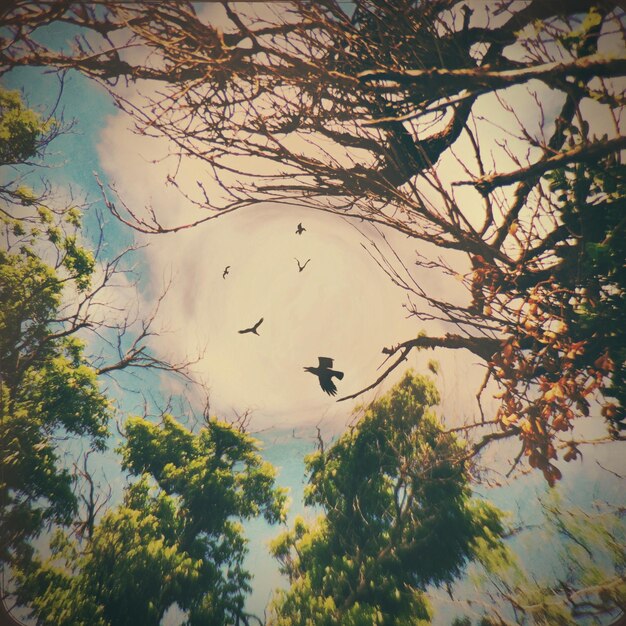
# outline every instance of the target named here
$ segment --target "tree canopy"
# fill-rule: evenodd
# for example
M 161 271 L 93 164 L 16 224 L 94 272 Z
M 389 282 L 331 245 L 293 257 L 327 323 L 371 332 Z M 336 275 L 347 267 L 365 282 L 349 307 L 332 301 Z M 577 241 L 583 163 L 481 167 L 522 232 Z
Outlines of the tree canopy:
M 620 152 L 626 145 L 622 130 L 624 58 L 624 10 L 616 0 L 472 4 L 461 0 L 427 2 L 363 0 L 347 5 L 330 0 L 290 3 L 277 10 L 225 3 L 221 14 L 208 20 L 189 3 L 91 5 L 52 0 L 36 5 L 20 0 L 2 15 L 11 36 L 0 55 L 3 70 L 25 65 L 79 70 L 105 86 L 143 134 L 168 138 L 173 152 L 203 162 L 218 184 L 180 191 L 206 213 L 193 222 L 163 226 L 163 216 L 126 206 L 122 198 L 108 200 L 110 210 L 126 223 L 143 232 L 160 233 L 192 226 L 242 207 L 269 202 L 307 206 L 398 231 L 417 242 L 417 266 L 456 277 L 465 288 L 465 301 L 425 291 L 406 260 L 377 246 L 381 266 L 413 297 L 412 313 L 426 326 L 434 319 L 448 329 L 442 334 L 423 332 L 382 350 L 392 359 L 381 380 L 413 350 L 437 347 L 469 350 L 484 362 L 488 377 L 500 387 L 498 413 L 476 419 L 476 428 L 491 425 L 499 436 L 520 438 L 519 456 L 541 470 L 550 485 L 561 476 L 555 461 L 579 456 L 578 441 L 570 435 L 577 417 L 587 415 L 598 401 L 612 438 L 621 438 L 624 425 L 624 170 Z M 38 29 L 54 21 L 79 29 L 72 50 L 54 49 L 38 37 Z M 135 82 L 139 96 L 119 86 Z
M 86 323 L 86 319 L 72 319 L 62 300 L 73 289 L 84 295 L 89 289 L 95 265 L 93 255 L 77 243 L 76 231 L 80 222 L 78 210 L 71 208 L 58 217 L 44 205 L 38 205 L 32 223 L 11 217 L 10 206 L 0 217 L 3 238 L 11 244 L 0 250 L 0 528 L 2 539 L 0 561 L 5 562 L 27 547 L 26 541 L 36 536 L 51 522 L 68 524 L 78 510 L 70 468 L 65 467 L 58 451 L 57 438 L 64 436 L 85 437 L 86 444 L 100 450 L 104 447 L 111 411 L 109 400 L 100 391 L 95 370 L 84 357 L 84 344 L 74 336 Z M 1 90 L 0 95 L 0 152 L 4 165 L 23 163 L 34 155 L 47 128 L 37 115 L 23 106 L 17 93 Z M 26 188 L 7 185 L 3 189 L 3 200 L 21 198 L 27 203 L 36 197 Z M 56 257 L 53 266 L 41 258 L 42 241 L 49 245 Z
M 61 205 L 44 180 L 38 190 L 27 187 L 29 168 L 39 164 L 47 146 L 63 126 L 53 118 L 46 121 L 24 104 L 18 93 L 0 89 L 0 153 L 4 167 L 0 195 L 0 230 L 3 242 L 0 260 L 0 564 L 11 582 L 13 573 L 33 560 L 33 541 L 53 528 L 69 528 L 80 536 L 92 536 L 95 519 L 106 502 L 105 494 L 96 492 L 94 479 L 86 471 L 86 461 L 91 453 L 105 451 L 116 406 L 103 388 L 102 378 L 127 368 L 153 368 L 173 372 L 184 369 L 155 356 L 147 341 L 153 332 L 150 319 L 141 320 L 139 331 L 129 314 L 120 316 L 110 301 L 112 284 L 125 269 L 122 265 L 129 249 L 108 260 L 101 259 L 102 248 L 90 249 L 82 232 L 82 211 L 78 205 Z M 0 618 L 10 620 L 5 605 L 5 595 L 14 589 L 0 589 Z M 87 343 L 95 334 L 101 343 L 98 349 Z M 78 458 L 86 450 L 83 464 Z
M 432 382 L 409 371 L 397 385 L 366 408 L 357 425 L 327 449 L 321 449 L 307 458 L 309 480 L 304 502 L 322 509 L 323 513 L 315 524 L 306 524 L 302 518 L 296 520 L 293 529 L 277 539 L 272 548 L 291 584 L 289 589 L 277 592 L 270 623 L 283 626 L 301 624 L 392 625 L 429 623 L 432 616 L 425 590 L 429 584 L 440 585 L 452 582 L 482 550 L 498 550 L 504 530 L 500 512 L 488 503 L 471 497 L 469 465 L 463 459 L 467 450 L 454 434 L 446 434 L 431 408 L 440 399 Z
M 141 134 L 166 141 L 177 165 L 190 161 L 203 166 L 207 174 L 189 190 L 175 167 L 164 181 L 200 212 L 191 220 L 129 205 L 123 195 L 101 183 L 106 207 L 120 222 L 146 235 L 160 235 L 196 226 L 245 207 L 261 211 L 267 203 L 310 208 L 351 220 L 369 241 L 367 250 L 395 284 L 407 291 L 416 333 L 381 350 L 387 358 L 379 378 L 344 401 L 378 385 L 418 349 L 466 350 L 480 359 L 486 374 L 472 422 L 446 431 L 432 409 L 439 397 L 431 382 L 412 373 L 371 405 L 342 437 L 309 457 L 306 503 L 322 511 L 315 523 L 299 519 L 271 545 L 290 586 L 275 594 L 269 619 L 272 624 L 428 624 L 432 618 L 427 588 L 451 584 L 474 562 L 495 554 L 509 565 L 501 512 L 473 496 L 470 487 L 476 455 L 493 440 L 518 440 L 510 460 L 511 472 L 522 462 L 540 471 L 550 487 L 561 478 L 562 463 L 580 458 L 579 417 L 603 417 L 607 432 L 594 441 L 624 440 L 626 383 L 624 92 L 626 13 L 620 0 L 571 0 L 473 3 L 466 0 L 372 0 L 269 3 L 128 3 L 16 0 L 1 9 L 0 75 L 24 67 L 80 72 L 103 86 Z M 0 562 L 13 578 L 8 593 L 41 624 L 159 624 L 168 610 L 181 610 L 188 624 L 247 624 L 254 619 L 243 607 L 250 585 L 242 521 L 262 517 L 271 524 L 285 521 L 285 493 L 275 485 L 275 470 L 261 460 L 258 444 L 241 430 L 212 418 L 193 432 L 165 414 L 159 423 L 138 417 L 127 420 L 119 453 L 130 477 L 121 503 L 103 512 L 84 458 L 84 472 L 64 454 L 79 437 L 91 452 L 104 450 L 114 408 L 100 381 L 130 367 L 186 372 L 149 349 L 153 321 L 113 315 L 102 295 L 123 266 L 128 250 L 104 261 L 101 239 L 93 251 L 84 244 L 80 207 L 56 205 L 47 182 L 35 190 L 23 184 L 25 168 L 38 163 L 63 124 L 30 111 L 17 93 L 0 89 L 0 166 L 15 175 L 0 181 L 0 546 Z M 516 621 L 536 624 L 612 617 L 624 607 L 623 517 L 596 516 L 594 534 L 556 507 L 552 518 L 576 562 L 564 558 L 565 575 L 557 582 L 537 583 L 516 569 L 492 577 L 494 602 L 509 604 Z M 55 527 L 50 557 L 35 552 L 34 539 Z M 505 611 L 481 611 L 481 623 L 506 623 Z M 426 290 L 422 281 L 428 271 L 441 278 L 441 291 Z M 496 410 L 486 413 L 480 400 L 485 391 L 498 399 Z M 74 37 L 69 47 L 49 35 L 51 26 Z M 103 353 L 93 355 L 88 338 L 96 335 Z M 410 260 L 403 241 L 415 244 Z M 593 562 L 599 552 L 609 567 Z
M 260 458 L 256 441 L 231 425 L 212 419 L 195 435 L 167 414 L 160 425 L 141 418 L 130 418 L 126 425 L 127 438 L 121 449 L 124 465 L 137 479 L 126 488 L 123 503 L 104 514 L 86 543 L 82 544 L 60 532 L 54 540 L 52 555 L 46 560 L 37 558 L 22 566 L 17 575 L 17 596 L 22 604 L 29 606 L 38 623 L 57 626 L 158 625 L 167 609 L 176 606 L 185 613 L 185 624 L 248 624 L 249 617 L 244 608 L 250 577 L 243 564 L 247 544 L 240 522 L 261 515 L 271 524 L 285 519 L 285 491 L 274 486 L 275 469 Z
M 558 624 L 565 626 L 574 626 L 580 624 L 622 624 L 626 610 L 626 577 L 624 552 L 625 536 L 623 520 L 624 508 L 596 500 L 591 507 L 584 509 L 571 504 L 556 490 L 541 500 L 542 514 L 530 527 L 521 529 L 522 535 L 526 535 L 524 544 L 532 551 L 541 552 L 546 544 L 558 545 L 558 560 L 553 564 L 551 576 L 530 574 L 527 555 L 509 551 L 505 560 L 491 553 L 490 571 L 478 585 L 486 595 L 486 601 L 468 604 L 468 610 L 474 616 L 483 614 L 474 622 L 468 617 L 457 619 L 452 626 L 470 626 L 474 623 L 484 626 L 534 626 Z M 607 621 L 621 613 L 622 617 L 612 622 Z

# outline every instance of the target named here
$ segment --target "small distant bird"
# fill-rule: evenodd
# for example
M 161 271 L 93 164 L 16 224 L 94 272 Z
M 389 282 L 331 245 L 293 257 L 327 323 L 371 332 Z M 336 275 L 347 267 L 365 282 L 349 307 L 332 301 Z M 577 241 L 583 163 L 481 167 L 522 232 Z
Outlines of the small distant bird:
M 295 232 L 296 232 L 296 234 L 300 235 L 307 230 L 303 227 L 302 223 L 299 223 L 297 228 Z
M 308 259 L 303 266 L 297 258 L 294 259 L 297 261 L 299 272 L 301 272 L 305 269 L 306 265 L 310 262 L 311 259 Z
M 229 274 L 229 270 L 231 266 L 229 265 L 230 266 L 226 266 L 223 272 L 223 280 Z
M 257 323 L 252 326 L 252 327 L 237 331 L 241 334 L 248 333 L 253 333 L 258 336 L 259 334 L 257 331 L 258 327 L 260 326 L 264 319 L 265 318 L 261 318 Z
M 331 358 L 318 356 L 319 366 L 317 367 L 303 367 L 304 370 L 317 376 L 321 387 L 324 391 L 330 395 L 336 395 L 337 389 L 332 379 L 334 376 L 341 380 L 344 376 L 343 372 L 331 369 L 333 366 L 333 359 Z

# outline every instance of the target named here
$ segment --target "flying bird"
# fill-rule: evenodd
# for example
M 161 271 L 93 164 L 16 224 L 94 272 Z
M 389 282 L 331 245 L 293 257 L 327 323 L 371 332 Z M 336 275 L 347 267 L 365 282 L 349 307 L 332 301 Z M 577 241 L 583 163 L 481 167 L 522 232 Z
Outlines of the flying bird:
M 248 333 L 253 333 L 258 336 L 260 335 L 257 331 L 258 327 L 260 326 L 264 319 L 263 316 L 258 322 L 251 327 L 249 328 L 244 329 L 237 331 L 241 334 Z
M 282 127 L 278 128 L 278 132 L 287 134 L 297 130 L 298 127 L 301 121 L 301 115 L 292 115 L 288 120 Z
M 299 272 L 302 272 L 311 259 L 309 259 L 303 264 L 305 265 L 301 265 L 300 261 L 296 258 L 294 259 L 297 261 Z
M 323 391 L 330 395 L 336 395 L 337 391 L 337 388 L 332 379 L 334 376 L 341 380 L 344 376 L 343 372 L 332 369 L 333 365 L 333 359 L 331 358 L 319 356 L 318 359 L 319 363 L 318 367 L 303 367 L 304 370 L 317 376 L 321 387 Z
M 296 234 L 300 235 L 307 230 L 303 227 L 302 223 L 299 223 L 297 228 L 295 232 L 296 232 Z
M 226 266 L 223 272 L 223 280 L 229 274 L 229 270 L 231 266 L 229 265 L 227 266 Z

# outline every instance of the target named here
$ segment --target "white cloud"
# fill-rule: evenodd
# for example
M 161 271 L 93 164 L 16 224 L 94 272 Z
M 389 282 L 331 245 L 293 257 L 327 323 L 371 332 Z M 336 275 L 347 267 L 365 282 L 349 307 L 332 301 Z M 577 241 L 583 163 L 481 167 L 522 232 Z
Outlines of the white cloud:
M 324 418 L 330 422 L 346 422 L 353 403 L 339 403 L 324 394 L 312 375 L 303 371 L 304 366 L 317 364 L 317 356 L 330 356 L 346 377 L 338 383 L 338 397 L 361 389 L 377 379 L 383 358 L 381 348 L 414 337 L 425 325 L 414 319 L 406 319 L 405 292 L 394 286 L 362 246 L 364 239 L 347 221 L 322 212 L 268 205 L 238 211 L 195 228 L 170 235 L 151 236 L 145 253 L 150 275 L 143 279 L 160 286 L 170 274 L 173 282 L 160 310 L 159 322 L 169 330 L 157 340 L 156 347 L 176 360 L 205 349 L 205 357 L 194 368 L 211 389 L 211 406 L 220 411 L 255 409 L 258 424 L 295 425 Z M 102 166 L 128 206 L 143 215 L 150 206 L 170 224 L 198 218 L 199 211 L 163 181 L 174 165 L 170 159 L 153 163 L 167 152 L 166 142 L 131 134 L 123 114 L 109 119 L 98 148 Z M 475 372 L 469 377 L 476 383 L 484 371 L 466 354 L 446 359 L 446 380 L 454 380 L 462 373 L 469 389 L 460 391 L 457 384 L 447 386 L 455 405 L 466 416 L 475 410 L 467 370 Z M 207 180 L 204 170 L 191 160 L 181 162 L 182 185 L 192 189 L 196 180 Z M 422 271 L 420 277 L 430 289 L 460 291 L 460 285 Z M 391 235 L 411 266 L 416 242 Z M 237 333 L 264 317 L 258 336 Z M 430 354 L 413 358 L 406 364 L 419 363 L 423 369 Z M 295 259 L 312 261 L 300 274 Z M 301 237 L 294 232 L 299 221 L 308 229 Z M 229 276 L 221 278 L 226 265 L 231 265 Z
M 162 284 L 164 276 L 172 275 L 171 291 L 162 304 L 160 319 L 170 330 L 158 340 L 159 349 L 182 358 L 206 347 L 205 356 L 196 369 L 211 389 L 212 406 L 220 410 L 254 408 L 263 419 L 285 426 L 327 415 L 329 419 L 345 419 L 350 407 L 324 395 L 314 378 L 301 368 L 315 364 L 318 355 L 333 357 L 346 375 L 339 385 L 339 395 L 355 392 L 377 379 L 383 358 L 381 348 L 415 336 L 425 325 L 414 319 L 405 320 L 405 293 L 395 287 L 361 246 L 363 240 L 356 230 L 336 216 L 296 208 L 265 205 L 238 211 L 190 230 L 151 238 L 146 254 L 150 283 Z M 197 201 L 201 196 L 197 182 L 201 182 L 212 199 L 224 193 L 211 181 L 206 164 L 186 158 L 179 161 L 167 157 L 167 142 L 130 133 L 126 115 L 110 117 L 99 146 L 102 165 L 128 207 L 145 216 L 151 208 L 165 227 L 192 221 L 207 215 L 163 181 L 176 172 L 177 183 Z M 546 130 L 538 126 L 537 101 L 521 87 L 499 100 L 492 95 L 481 98 L 477 119 L 487 171 L 508 162 L 514 170 L 515 160 L 497 143 L 505 139 L 523 163 L 527 142 L 514 138 L 520 124 L 536 135 Z M 445 407 L 463 420 L 478 413 L 474 397 L 485 370 L 469 353 L 441 354 Z M 421 269 L 418 276 L 425 291 L 442 300 L 467 298 L 460 282 Z M 455 158 L 444 158 L 439 168 L 444 186 L 465 178 L 460 163 L 476 169 L 469 141 L 461 141 Z M 468 187 L 456 187 L 454 193 L 476 227 L 482 223 L 485 211 L 478 193 Z M 392 233 L 391 238 L 409 266 L 413 264 L 416 242 Z M 263 316 L 259 337 L 236 331 L 251 325 Z M 558 105 L 544 88 L 537 98 L 552 108 Z M 410 356 L 422 369 L 431 354 Z M 294 258 L 312 260 L 301 274 Z M 301 220 L 308 230 L 300 237 L 293 231 Z M 464 259 L 454 271 L 467 272 Z M 222 279 L 223 268 L 231 265 L 229 277 Z M 139 97 L 129 92 L 125 96 L 140 102 Z M 432 203 L 441 203 L 441 196 L 432 196 Z

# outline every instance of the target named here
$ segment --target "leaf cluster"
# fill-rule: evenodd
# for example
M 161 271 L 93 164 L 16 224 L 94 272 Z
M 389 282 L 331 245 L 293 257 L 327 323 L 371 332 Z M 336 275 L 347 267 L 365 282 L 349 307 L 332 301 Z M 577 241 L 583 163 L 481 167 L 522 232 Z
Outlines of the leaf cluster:
M 445 433 L 430 407 L 438 402 L 438 393 L 431 382 L 409 371 L 396 386 L 366 409 L 359 423 L 326 450 L 320 450 L 306 459 L 310 474 L 305 501 L 325 511 L 316 524 L 308 525 L 302 520 L 273 544 L 272 549 L 291 581 L 290 589 L 277 595 L 274 605 L 275 624 L 399 624 L 430 623 L 431 613 L 425 591 L 428 585 L 450 583 L 462 572 L 466 563 L 477 557 L 480 540 L 492 548 L 498 547 L 503 528 L 500 513 L 490 505 L 472 498 L 463 445 L 454 435 Z
M 95 372 L 83 355 L 83 344 L 79 339 L 65 333 L 58 320 L 64 282 L 52 267 L 26 249 L 16 253 L 0 251 L 0 435 L 1 465 L 0 496 L 3 512 L 0 521 L 0 530 L 3 538 L 1 560 L 7 560 L 11 551 L 23 548 L 27 539 L 38 534 L 47 522 L 69 523 L 78 506 L 72 487 L 74 481 L 68 469 L 62 467 L 57 444 L 60 437 L 85 437 L 97 448 L 103 448 L 107 433 L 111 410 L 109 401 L 101 391 Z
M 586 510 L 568 503 L 557 490 L 542 499 L 541 529 L 521 530 L 526 536 L 524 544 L 531 553 L 541 550 L 548 543 L 558 546 L 558 559 L 549 578 L 534 573 L 532 563 L 522 565 L 523 555 L 514 556 L 510 552 L 508 561 L 502 562 L 477 581 L 479 589 L 488 596 L 486 603 L 476 603 L 473 613 L 479 616 L 476 622 L 481 626 L 517 624 L 523 626 L 563 625 L 620 623 L 619 618 L 612 622 L 608 621 L 622 611 L 626 600 L 626 560 L 624 552 L 625 534 L 622 509 L 605 502 L 596 502 Z M 467 617 L 456 621 L 454 626 L 471 626 L 472 620 Z
M 20 571 L 18 577 L 18 596 L 42 625 L 158 625 L 167 609 L 175 604 L 186 614 L 186 624 L 245 624 L 248 616 L 244 610 L 245 595 L 250 591 L 250 576 L 243 565 L 247 544 L 240 521 L 263 515 L 271 524 L 285 518 L 285 491 L 274 486 L 275 470 L 260 458 L 257 441 L 223 422 L 211 420 L 195 435 L 167 414 L 159 425 L 142 418 L 130 418 L 126 426 L 127 439 L 121 449 L 124 466 L 138 479 L 126 488 L 123 503 L 107 512 L 96 526 L 91 539 L 83 546 L 64 535 L 57 535 L 52 556 L 46 560 L 35 559 Z

